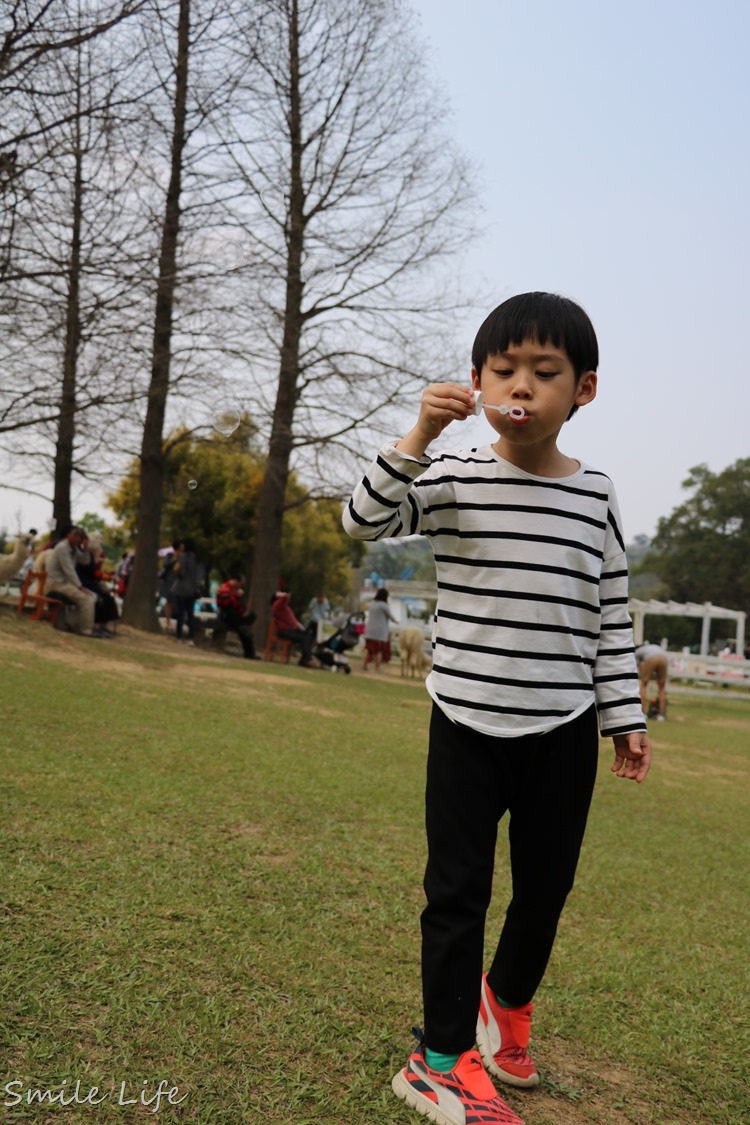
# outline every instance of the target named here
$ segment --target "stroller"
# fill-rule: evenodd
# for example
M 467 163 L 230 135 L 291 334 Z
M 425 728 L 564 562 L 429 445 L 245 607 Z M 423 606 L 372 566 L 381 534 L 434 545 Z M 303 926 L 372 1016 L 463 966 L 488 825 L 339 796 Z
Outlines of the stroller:
M 352 670 L 346 654 L 347 650 L 353 649 L 358 643 L 365 630 L 364 615 L 359 613 L 347 616 L 341 616 L 334 619 L 335 632 L 329 637 L 317 645 L 314 650 L 314 656 L 319 662 L 321 667 L 334 672 L 342 671 L 346 674 L 350 674 Z

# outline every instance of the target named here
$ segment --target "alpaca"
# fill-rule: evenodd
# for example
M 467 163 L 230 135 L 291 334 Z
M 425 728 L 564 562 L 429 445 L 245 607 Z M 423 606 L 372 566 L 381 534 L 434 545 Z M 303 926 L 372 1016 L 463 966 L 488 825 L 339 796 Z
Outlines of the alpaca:
M 36 533 L 33 528 L 28 535 L 19 537 L 11 554 L 0 555 L 0 586 L 9 583 L 20 571 L 28 555 L 28 549 Z
M 425 639 L 421 629 L 409 627 L 401 630 L 399 636 L 399 649 L 401 661 L 401 676 L 418 677 L 425 674 L 430 669 L 430 661 L 424 650 Z

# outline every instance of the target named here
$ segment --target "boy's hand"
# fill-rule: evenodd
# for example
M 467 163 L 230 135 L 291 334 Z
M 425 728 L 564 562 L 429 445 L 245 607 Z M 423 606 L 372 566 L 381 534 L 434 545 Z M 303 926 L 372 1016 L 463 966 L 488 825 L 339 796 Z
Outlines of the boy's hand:
M 611 769 L 617 776 L 636 780 L 637 784 L 644 781 L 649 771 L 651 763 L 651 744 L 646 732 L 633 732 L 626 734 L 613 736 L 615 751 L 615 760 Z
M 414 456 L 420 457 L 432 441 L 439 436 L 450 423 L 456 420 L 464 420 L 473 414 L 474 408 L 472 391 L 468 386 L 452 383 L 439 383 L 428 386 L 423 392 L 418 420 L 415 426 L 395 448 Z

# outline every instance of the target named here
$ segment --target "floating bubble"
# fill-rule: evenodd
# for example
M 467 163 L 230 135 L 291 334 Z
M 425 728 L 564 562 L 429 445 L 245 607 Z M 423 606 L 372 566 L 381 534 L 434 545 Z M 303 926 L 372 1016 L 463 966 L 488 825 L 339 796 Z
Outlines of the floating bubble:
M 265 209 L 275 215 L 279 212 L 284 212 L 286 205 L 286 198 L 282 189 L 275 185 L 269 185 L 260 192 L 260 199 Z
M 187 486 L 189 490 L 193 491 L 197 489 L 198 483 L 196 479 L 192 479 L 187 482 Z
M 241 422 L 240 414 L 235 410 L 231 408 L 221 408 L 214 413 L 212 420 L 213 427 L 221 434 L 228 437 L 237 430 Z
M 338 265 L 332 254 L 323 252 L 324 253 L 312 253 L 305 256 L 303 263 L 303 270 L 306 283 L 312 286 L 317 290 L 329 290 L 335 286 L 338 273 Z
M 237 269 L 246 263 L 246 251 L 239 238 L 232 238 L 222 237 L 213 244 L 210 253 L 214 264 L 228 271 Z

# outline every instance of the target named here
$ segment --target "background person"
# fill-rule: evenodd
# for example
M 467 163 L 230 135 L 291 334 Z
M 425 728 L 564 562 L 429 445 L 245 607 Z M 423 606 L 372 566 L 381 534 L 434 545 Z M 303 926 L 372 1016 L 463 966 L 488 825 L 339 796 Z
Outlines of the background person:
M 242 645 L 244 657 L 248 659 L 259 659 L 256 654 L 252 634 L 252 628 L 257 616 L 254 612 L 247 612 L 244 601 L 245 592 L 241 581 L 231 577 L 219 586 L 215 598 L 221 620 L 226 624 L 227 628 L 236 632 Z
M 308 607 L 309 622 L 307 626 L 317 644 L 323 640 L 323 623 L 331 617 L 331 608 L 328 600 L 322 591 L 318 591 L 314 597 L 310 600 Z
M 123 601 L 126 595 L 135 555 L 134 551 L 127 550 L 123 552 L 122 556 L 115 569 L 116 593 Z
M 94 531 L 84 537 L 76 558 L 76 570 L 83 587 L 93 592 L 96 597 L 95 624 L 99 629 L 100 634 L 105 637 L 115 636 L 115 624 L 119 616 L 115 597 L 107 587 L 106 557 L 102 547 L 101 535 Z
M 173 568 L 174 581 L 172 589 L 176 610 L 176 639 L 181 642 L 183 624 L 187 624 L 188 636 L 188 645 L 193 646 L 195 633 L 195 602 L 200 593 L 203 579 L 202 568 L 197 556 L 194 542 L 190 537 L 178 543 Z
M 366 670 L 371 661 L 375 671 L 379 670 L 382 663 L 388 663 L 391 658 L 390 631 L 389 622 L 398 622 L 388 603 L 389 595 L 387 589 L 381 587 L 376 593 L 367 610 L 365 625 L 365 651 L 362 663 L 362 671 Z
M 170 632 L 174 603 L 174 585 L 176 577 L 174 573 L 175 553 L 177 546 L 175 542 L 170 552 L 165 558 L 158 577 L 159 582 L 158 589 L 159 595 L 163 600 L 163 609 L 166 632 Z
M 657 721 L 664 721 L 666 716 L 666 690 L 668 675 L 668 653 L 659 645 L 646 643 L 636 649 L 635 654 L 638 670 L 641 704 L 644 714 L 648 715 L 649 711 L 648 696 L 650 681 L 656 680 L 658 689 L 657 702 Z
M 70 522 L 66 522 L 57 527 L 57 526 L 50 528 L 48 536 L 39 549 L 40 551 L 53 549 L 62 539 L 67 537 L 74 525 Z
M 94 592 L 85 588 L 76 570 L 76 563 L 79 549 L 86 540 L 85 530 L 73 526 L 49 553 L 46 564 L 47 578 L 45 593 L 51 597 L 59 596 L 75 605 L 79 612 L 80 633 L 85 636 L 94 636 L 96 597 Z
M 271 609 L 277 636 L 290 641 L 301 646 L 302 654 L 298 664 L 303 667 L 315 667 L 312 657 L 312 650 L 314 643 L 314 639 L 310 632 L 299 621 L 291 608 L 289 592 L 277 591 L 272 604 Z

